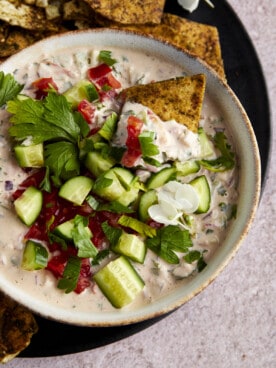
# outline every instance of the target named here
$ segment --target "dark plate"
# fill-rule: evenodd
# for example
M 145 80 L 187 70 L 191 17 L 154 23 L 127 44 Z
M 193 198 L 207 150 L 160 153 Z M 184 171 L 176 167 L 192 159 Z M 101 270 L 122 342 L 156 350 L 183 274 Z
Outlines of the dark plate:
M 173 13 L 199 22 L 213 25 L 217 27 L 219 31 L 225 68 L 228 82 L 241 101 L 252 123 L 260 149 L 262 169 L 262 182 L 264 185 L 268 164 L 271 145 L 271 132 L 269 103 L 263 73 L 258 58 L 250 40 L 241 22 L 226 1 L 220 0 L 214 0 L 215 9 L 210 8 L 202 0 L 198 9 L 191 14 L 183 10 L 175 1 L 167 1 L 165 11 Z M 68 354 L 88 350 L 114 342 L 132 335 L 158 322 L 163 317 L 127 326 L 108 328 L 93 328 L 77 327 L 58 323 L 37 317 L 39 332 L 34 336 L 30 345 L 20 356 L 29 357 L 41 357 Z

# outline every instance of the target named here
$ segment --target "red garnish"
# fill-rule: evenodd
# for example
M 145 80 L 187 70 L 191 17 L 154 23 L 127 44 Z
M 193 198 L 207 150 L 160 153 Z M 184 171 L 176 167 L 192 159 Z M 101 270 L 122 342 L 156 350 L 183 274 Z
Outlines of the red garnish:
M 128 120 L 127 131 L 128 134 L 126 142 L 127 150 L 124 154 L 121 161 L 122 165 L 126 167 L 133 167 L 135 163 L 135 162 L 141 155 L 141 149 L 139 140 L 139 136 L 141 132 L 143 125 L 143 121 L 140 119 L 134 116 L 129 116 Z
M 34 87 L 37 89 L 36 94 L 36 99 L 41 99 L 45 98 L 48 94 L 49 91 L 53 89 L 57 91 L 58 91 L 58 87 L 54 81 L 52 77 L 48 77 L 50 78 L 41 78 L 33 82 L 32 85 Z
M 82 100 L 78 105 L 77 109 L 82 115 L 88 124 L 92 124 L 94 121 L 95 111 L 96 109 L 94 105 L 88 101 L 86 100 Z

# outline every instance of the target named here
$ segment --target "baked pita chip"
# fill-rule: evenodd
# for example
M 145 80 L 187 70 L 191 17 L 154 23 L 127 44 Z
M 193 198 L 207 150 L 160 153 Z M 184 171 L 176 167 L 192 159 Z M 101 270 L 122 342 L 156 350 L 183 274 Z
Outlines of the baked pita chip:
M 8 297 L 1 293 L 0 294 L 0 362 L 5 363 L 12 359 L 16 356 L 29 345 L 32 337 L 38 330 L 38 326 L 32 313 L 24 307 L 20 305 Z
M 209 25 L 191 21 L 173 14 L 164 13 L 162 19 L 162 23 L 174 29 L 181 37 L 177 41 L 177 46 L 187 50 L 194 55 L 199 57 L 212 67 L 224 80 L 225 78 L 225 74 L 223 61 L 219 37 L 219 33 L 217 28 Z
M 165 0 L 143 0 L 145 1 L 137 0 L 84 0 L 89 4 L 93 10 L 99 17 L 103 26 L 108 24 L 103 24 L 105 19 L 115 23 L 124 24 L 159 24 L 161 20 L 165 3 Z
M 126 100 L 142 104 L 150 109 L 162 119 L 163 121 L 174 120 L 181 124 L 183 124 L 193 132 L 197 132 L 200 118 L 206 83 L 206 78 L 204 74 L 200 74 L 196 75 L 183 77 L 178 77 L 173 79 L 150 83 L 151 84 L 133 86 L 126 89 L 121 92 L 122 98 Z
M 190 21 L 174 15 L 164 13 L 162 19 L 162 23 L 154 26 L 146 25 L 133 25 L 125 26 L 112 24 L 112 28 L 121 28 L 152 36 L 155 38 L 168 42 L 178 47 L 203 60 L 217 72 L 224 80 L 226 79 L 221 51 L 218 31 L 216 27 Z
M 46 17 L 44 9 L 24 4 L 17 5 L 12 3 L 7 0 L 0 0 L 0 20 L 4 21 L 13 26 L 18 26 L 22 28 L 32 30 L 49 31 L 58 32 L 59 28 L 56 24 L 46 19 Z

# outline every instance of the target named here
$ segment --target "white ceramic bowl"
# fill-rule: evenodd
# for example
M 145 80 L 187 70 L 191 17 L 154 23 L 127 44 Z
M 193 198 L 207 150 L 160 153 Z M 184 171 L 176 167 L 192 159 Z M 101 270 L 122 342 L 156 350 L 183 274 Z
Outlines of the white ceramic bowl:
M 258 149 L 253 130 L 246 113 L 232 90 L 205 64 L 186 53 L 163 42 L 128 32 L 101 29 L 97 30 L 74 32 L 53 37 L 44 40 L 20 52 L 9 59 L 0 66 L 0 70 L 6 72 L 12 72 L 16 69 L 34 61 L 41 52 L 54 53 L 59 49 L 93 45 L 105 49 L 112 47 L 117 47 L 138 50 L 146 54 L 159 56 L 177 65 L 184 65 L 189 74 L 205 73 L 207 80 L 207 91 L 212 97 L 230 123 L 230 129 L 239 159 L 240 171 L 240 181 L 237 219 L 233 223 L 223 244 L 217 251 L 205 269 L 190 281 L 187 285 L 180 287 L 170 294 L 150 304 L 138 309 L 116 310 L 109 312 L 86 313 L 78 312 L 77 308 L 73 309 L 64 309 L 41 300 L 32 295 L 6 278 L 4 274 L 0 272 L 0 288 L 6 293 L 16 300 L 40 315 L 60 321 L 77 325 L 96 326 L 103 326 L 120 325 L 137 322 L 161 315 L 173 310 L 185 303 L 200 292 L 216 278 L 234 255 L 247 234 L 254 217 L 258 204 L 260 192 L 260 161 Z M 6 229 L 0 229 L 2 233 Z

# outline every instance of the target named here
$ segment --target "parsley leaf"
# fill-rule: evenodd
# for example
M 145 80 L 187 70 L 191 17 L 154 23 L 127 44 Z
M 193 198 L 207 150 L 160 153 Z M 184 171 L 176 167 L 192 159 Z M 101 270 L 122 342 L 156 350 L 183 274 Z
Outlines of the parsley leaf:
M 101 261 L 109 255 L 110 251 L 109 249 L 105 249 L 103 250 L 98 252 L 98 253 L 93 259 L 91 262 L 91 265 L 96 266 L 94 265 L 99 265 Z
M 156 236 L 150 239 L 146 239 L 146 243 L 147 247 L 157 254 L 161 258 L 167 262 L 173 264 L 179 264 L 179 256 L 174 252 L 187 252 L 188 248 L 192 246 L 191 238 L 188 230 L 182 230 L 177 226 L 172 225 L 168 225 L 168 226 L 158 229 Z
M 57 186 L 61 185 L 60 178 L 66 180 L 70 178 L 79 174 L 80 170 L 80 163 L 78 157 L 78 152 L 77 148 L 73 143 L 65 141 L 60 142 L 52 143 L 45 145 L 45 165 L 48 166 L 53 176 L 52 178 Z
M 22 100 L 16 99 L 7 103 L 7 111 L 13 114 L 10 119 L 10 122 L 14 124 L 9 130 L 10 135 L 14 137 L 16 140 L 21 141 L 31 137 L 33 144 L 36 144 L 55 139 L 55 140 L 60 139 L 64 140 L 75 141 L 66 130 L 63 125 L 63 121 L 57 121 L 57 124 L 49 123 L 45 118 L 45 107 L 43 101 L 38 100 L 34 100 L 31 98 L 26 98 Z
M 2 70 L 0 73 L 0 107 L 1 107 L 10 100 L 14 99 L 21 91 L 22 90 L 24 86 L 18 83 L 11 74 L 6 74 L 6 76 Z
M 138 137 L 141 148 L 143 158 L 144 157 L 150 157 L 159 154 L 159 150 L 157 146 L 153 143 L 155 137 L 155 133 L 151 131 L 143 131 Z
M 115 213 L 132 213 L 135 211 L 123 205 L 119 202 L 115 201 L 112 201 L 112 202 L 101 204 L 97 207 L 97 210 L 102 211 L 107 211 Z
M 79 276 L 81 267 L 81 261 L 78 257 L 70 256 L 63 272 L 63 276 L 59 281 L 57 287 L 60 289 L 64 289 L 65 293 L 69 293 L 75 290 L 76 289 Z
M 221 154 L 222 155 L 217 158 L 212 160 L 208 160 L 204 159 L 199 161 L 200 164 L 205 168 L 210 171 L 217 172 L 221 172 L 232 169 L 235 165 L 234 153 L 231 151 L 231 147 L 227 144 L 227 140 L 225 134 L 222 132 L 217 132 L 214 137 L 214 144 L 217 149 L 220 150 Z

